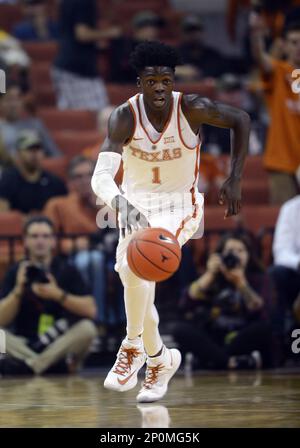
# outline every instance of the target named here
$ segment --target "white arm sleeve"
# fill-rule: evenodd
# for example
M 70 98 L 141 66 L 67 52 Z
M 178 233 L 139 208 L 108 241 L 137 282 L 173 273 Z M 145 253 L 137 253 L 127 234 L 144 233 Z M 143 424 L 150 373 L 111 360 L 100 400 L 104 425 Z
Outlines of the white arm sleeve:
M 95 194 L 99 197 L 108 205 L 112 207 L 111 203 L 114 197 L 121 194 L 119 189 L 114 180 L 114 178 L 117 173 L 120 166 L 121 160 L 121 154 L 114 152 L 101 152 L 98 157 L 97 163 L 91 180 L 91 185 L 93 190 Z

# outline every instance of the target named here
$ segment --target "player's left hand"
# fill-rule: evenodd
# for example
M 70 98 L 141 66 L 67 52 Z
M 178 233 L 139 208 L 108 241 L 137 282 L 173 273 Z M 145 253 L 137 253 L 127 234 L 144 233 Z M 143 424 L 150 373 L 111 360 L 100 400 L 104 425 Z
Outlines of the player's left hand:
M 236 215 L 240 212 L 241 206 L 241 180 L 237 178 L 233 177 L 229 177 L 224 183 L 220 189 L 219 198 L 219 204 L 222 205 L 226 204 L 227 208 L 225 212 L 224 219 L 225 219 L 231 216 Z

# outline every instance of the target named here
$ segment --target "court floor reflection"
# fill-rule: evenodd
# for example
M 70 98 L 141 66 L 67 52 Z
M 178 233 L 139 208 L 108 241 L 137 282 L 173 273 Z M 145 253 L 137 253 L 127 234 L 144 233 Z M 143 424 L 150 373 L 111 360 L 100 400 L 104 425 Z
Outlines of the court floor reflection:
M 191 427 L 195 428 L 208 427 L 300 427 L 300 372 L 265 372 L 257 374 L 247 373 L 239 374 L 217 373 L 203 373 L 191 375 L 178 375 L 171 383 L 168 394 L 161 402 L 152 404 L 136 404 L 137 389 L 121 394 L 103 388 L 104 373 L 94 373 L 86 376 L 6 379 L 0 378 L 0 427 L 92 427 L 101 428 L 162 427 Z

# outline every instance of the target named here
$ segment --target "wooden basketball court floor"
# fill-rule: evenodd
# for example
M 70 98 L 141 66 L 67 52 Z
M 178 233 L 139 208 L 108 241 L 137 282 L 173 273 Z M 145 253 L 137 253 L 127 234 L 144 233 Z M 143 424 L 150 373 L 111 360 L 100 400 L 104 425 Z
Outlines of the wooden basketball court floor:
M 80 376 L 72 376 L 0 379 L 0 427 L 41 427 L 60 428 L 91 427 L 95 428 L 170 427 L 194 428 L 213 427 L 300 427 L 300 371 L 276 371 L 256 373 L 199 373 L 186 375 L 179 373 L 170 384 L 168 395 L 160 403 L 137 405 L 135 398 L 138 388 L 122 394 L 103 389 L 104 372 L 87 374 Z

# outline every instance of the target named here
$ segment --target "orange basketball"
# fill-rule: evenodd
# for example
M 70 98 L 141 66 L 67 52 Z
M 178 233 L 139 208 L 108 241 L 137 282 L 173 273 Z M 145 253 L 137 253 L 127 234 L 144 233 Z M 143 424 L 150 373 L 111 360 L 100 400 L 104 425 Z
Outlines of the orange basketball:
M 127 258 L 130 269 L 139 277 L 146 280 L 158 282 L 165 280 L 174 274 L 178 268 L 181 260 L 181 248 L 175 236 L 170 232 L 162 228 L 148 228 L 137 231 L 132 238 L 127 249 Z

